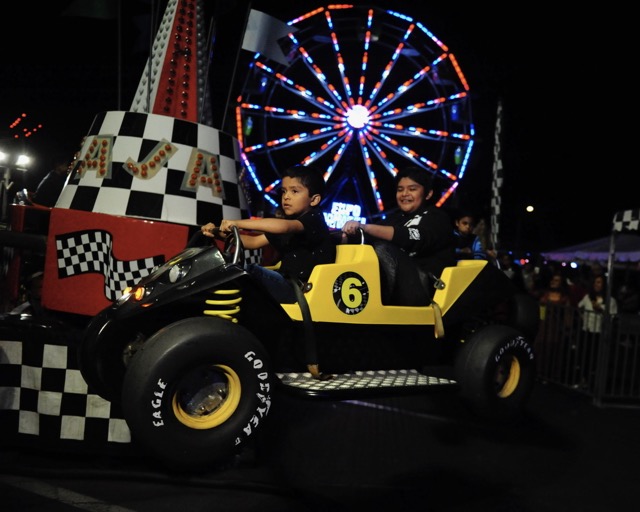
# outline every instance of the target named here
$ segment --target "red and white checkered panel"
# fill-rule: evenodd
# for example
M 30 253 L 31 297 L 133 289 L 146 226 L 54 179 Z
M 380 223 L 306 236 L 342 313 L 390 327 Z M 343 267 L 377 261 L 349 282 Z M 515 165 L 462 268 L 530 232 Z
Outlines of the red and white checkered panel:
M 141 278 L 149 274 L 154 267 L 163 263 L 183 249 L 187 245 L 188 231 L 187 226 L 160 222 L 150 222 L 140 219 L 57 208 L 51 210 L 42 295 L 42 305 L 49 309 L 92 316 L 119 298 L 126 286 L 132 286 Z

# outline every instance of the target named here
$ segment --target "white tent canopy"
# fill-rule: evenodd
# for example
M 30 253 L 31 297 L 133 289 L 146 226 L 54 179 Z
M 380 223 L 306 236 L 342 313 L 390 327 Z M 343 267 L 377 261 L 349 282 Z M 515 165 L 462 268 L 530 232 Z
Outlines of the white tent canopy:
M 586 261 L 599 262 L 606 265 L 610 254 L 610 246 L 611 238 L 607 236 L 578 244 L 544 252 L 541 253 L 546 259 L 556 261 Z M 640 262 L 640 237 L 636 234 L 623 233 L 616 235 L 615 243 L 614 260 L 617 262 Z
M 640 209 L 618 211 L 614 216 L 611 236 L 600 238 L 580 244 L 542 253 L 545 258 L 556 261 L 591 261 L 606 262 L 610 273 L 615 262 L 640 262 Z

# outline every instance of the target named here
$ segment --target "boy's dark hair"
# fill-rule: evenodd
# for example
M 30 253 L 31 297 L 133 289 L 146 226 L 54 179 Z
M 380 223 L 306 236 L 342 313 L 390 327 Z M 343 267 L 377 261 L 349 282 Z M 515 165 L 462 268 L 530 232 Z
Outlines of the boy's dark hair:
M 309 195 L 312 196 L 318 194 L 323 198 L 324 196 L 326 186 L 322 172 L 316 167 L 312 165 L 294 165 L 285 170 L 282 177 L 298 178 L 303 186 L 305 186 L 309 191 Z
M 453 216 L 454 220 L 458 221 L 465 217 L 470 217 L 475 225 L 477 223 L 479 219 L 477 215 L 472 211 L 468 209 L 458 209 Z
M 432 174 L 426 170 L 417 166 L 408 166 L 398 171 L 395 178 L 396 187 L 402 178 L 408 178 L 423 186 L 426 194 L 433 189 L 433 185 Z

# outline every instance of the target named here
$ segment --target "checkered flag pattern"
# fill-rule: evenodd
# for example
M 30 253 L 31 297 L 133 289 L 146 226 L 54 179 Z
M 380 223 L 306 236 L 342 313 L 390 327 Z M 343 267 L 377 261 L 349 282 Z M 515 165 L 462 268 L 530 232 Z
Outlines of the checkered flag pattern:
M 240 166 L 238 142 L 235 138 L 209 126 L 161 115 L 116 111 L 97 115 L 82 145 L 75 168 L 59 198 L 56 207 L 122 216 L 136 217 L 193 226 L 198 226 L 211 221 L 218 222 L 223 218 L 232 219 L 241 218 L 247 210 L 246 198 L 238 184 Z M 185 186 L 188 175 L 194 177 L 194 186 Z M 131 169 L 136 167 L 132 162 L 139 162 L 140 172 L 134 173 Z
M 164 256 L 160 255 L 137 260 L 125 261 L 116 259 L 112 253 L 112 238 L 109 232 L 98 230 L 87 230 L 56 236 L 56 245 L 59 279 L 86 273 L 98 273 L 103 275 L 105 279 L 105 296 L 110 301 L 115 301 L 126 287 L 135 285 L 141 278 L 149 275 L 154 268 L 164 263 Z
M 498 248 L 499 224 L 501 209 L 501 191 L 503 180 L 503 168 L 501 156 L 501 142 L 502 120 L 502 105 L 500 101 L 498 104 L 494 139 L 492 192 L 491 201 L 491 234 L 490 232 L 492 248 Z
M 262 264 L 262 249 L 256 249 L 252 250 L 246 249 L 244 253 L 245 257 L 245 262 L 260 265 Z
M 0 409 L 3 413 L 3 426 L 9 435 L 17 433 L 52 440 L 70 440 L 100 443 L 131 443 L 131 433 L 123 417 L 113 404 L 96 395 L 88 393 L 87 385 L 77 367 L 75 350 L 70 346 L 17 341 L 0 341 Z
M 639 231 L 640 227 L 640 210 L 636 209 L 632 210 L 617 212 L 614 217 L 613 226 L 613 232 L 626 232 Z
M 442 377 L 428 376 L 411 369 L 404 370 L 382 370 L 358 371 L 348 374 L 335 374 L 332 379 L 324 380 L 315 378 L 309 373 L 280 373 L 276 375 L 285 386 L 311 391 L 338 391 L 360 389 L 377 389 L 377 390 L 409 387 L 420 388 L 447 385 L 456 385 L 455 381 Z

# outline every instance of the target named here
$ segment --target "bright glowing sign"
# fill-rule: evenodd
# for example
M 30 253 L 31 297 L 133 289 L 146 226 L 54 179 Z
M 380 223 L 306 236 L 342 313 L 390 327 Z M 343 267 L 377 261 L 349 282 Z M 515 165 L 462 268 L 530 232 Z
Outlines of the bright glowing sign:
M 361 205 L 338 202 L 333 202 L 332 207 L 330 212 L 323 212 L 327 225 L 331 228 L 340 229 L 348 220 L 355 220 L 365 224 L 367 219 L 361 216 Z

